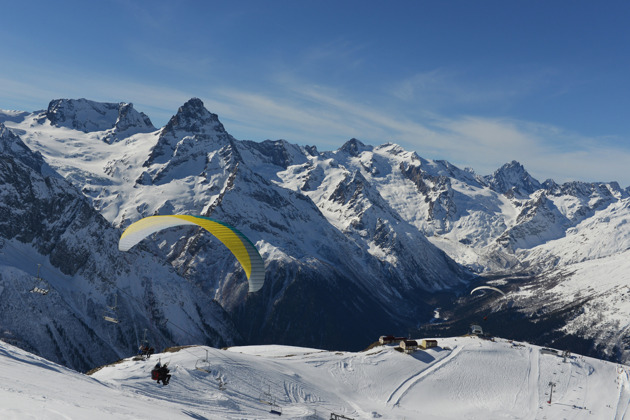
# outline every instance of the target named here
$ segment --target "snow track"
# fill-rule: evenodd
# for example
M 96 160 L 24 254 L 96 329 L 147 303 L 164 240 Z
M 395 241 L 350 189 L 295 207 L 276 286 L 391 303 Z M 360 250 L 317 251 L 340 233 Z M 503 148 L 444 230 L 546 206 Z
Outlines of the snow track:
M 521 391 L 529 395 L 529 401 L 524 419 L 535 419 L 538 411 L 539 403 L 539 387 L 540 377 L 539 354 L 538 349 L 529 348 L 528 354 L 529 362 L 529 366 L 527 374 L 527 387 Z M 518 409 L 517 404 L 517 400 L 515 400 L 513 407 L 514 409 Z
M 398 406 L 402 398 L 404 398 L 411 388 L 426 377 L 441 368 L 455 358 L 461 350 L 461 347 L 457 346 L 447 355 L 425 369 L 408 378 L 404 381 L 391 393 L 386 402 L 389 405 Z
M 630 420 L 630 368 L 622 366 L 617 367 L 618 376 L 617 381 L 619 389 L 619 397 L 616 409 L 614 420 Z

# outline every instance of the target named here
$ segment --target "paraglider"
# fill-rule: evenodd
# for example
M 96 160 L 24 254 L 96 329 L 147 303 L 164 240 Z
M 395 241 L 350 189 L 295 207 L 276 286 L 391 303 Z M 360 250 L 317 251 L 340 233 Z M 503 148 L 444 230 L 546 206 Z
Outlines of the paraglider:
M 159 384 L 161 380 L 163 385 L 168 385 L 171 375 L 169 374 L 168 363 L 166 363 L 163 366 L 159 360 L 154 367 L 151 372 L 151 378 Z
M 150 235 L 161 230 L 172 227 L 186 225 L 195 225 L 203 228 L 212 234 L 224 244 L 235 256 L 245 271 L 249 285 L 249 292 L 256 292 L 263 286 L 265 275 L 264 263 L 258 251 L 247 237 L 230 225 L 207 217 L 186 215 L 160 215 L 146 217 L 128 226 L 121 236 L 119 242 L 119 250 L 126 251 Z
M 503 299 L 501 299 L 499 305 L 499 310 L 503 303 L 507 301 L 507 297 L 505 293 L 501 290 L 495 287 L 490 286 L 486 285 L 482 285 L 475 288 L 470 292 L 471 295 L 477 291 L 482 290 L 489 290 L 497 292 L 501 294 Z M 483 318 L 484 321 L 487 321 L 489 315 L 485 315 Z M 474 331 L 473 334 L 475 334 Z
M 495 291 L 506 297 L 506 294 L 502 291 L 499 289 L 495 287 L 485 285 L 474 288 L 470 293 L 471 295 L 475 292 L 479 290 L 485 290 L 483 289 L 491 290 Z

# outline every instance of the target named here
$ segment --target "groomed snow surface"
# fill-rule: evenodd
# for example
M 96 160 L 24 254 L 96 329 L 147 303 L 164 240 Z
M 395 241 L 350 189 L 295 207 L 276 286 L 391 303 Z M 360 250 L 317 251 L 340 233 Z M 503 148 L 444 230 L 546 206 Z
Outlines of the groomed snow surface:
M 223 350 L 207 347 L 187 347 L 175 352 L 156 354 L 147 361 L 129 359 L 103 368 L 89 376 L 67 369 L 0 341 L 0 419 L 263 419 L 280 418 L 303 419 L 331 419 L 331 413 L 357 419 L 630 419 L 630 367 L 576 355 L 566 358 L 548 353 L 536 346 L 499 339 L 491 341 L 474 337 L 438 338 L 438 347 L 406 354 L 396 351 L 394 345 L 378 346 L 364 352 L 334 352 L 276 345 L 237 347 Z M 150 371 L 159 359 L 170 366 L 172 378 L 168 386 L 163 386 L 150 379 Z M 550 397 L 551 383 L 555 384 Z

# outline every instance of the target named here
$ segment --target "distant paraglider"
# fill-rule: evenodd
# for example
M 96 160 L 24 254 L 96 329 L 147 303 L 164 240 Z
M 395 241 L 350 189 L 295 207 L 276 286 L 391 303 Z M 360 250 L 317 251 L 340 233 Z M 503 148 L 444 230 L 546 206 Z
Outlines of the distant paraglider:
M 507 297 L 505 293 L 501 290 L 495 287 L 484 285 L 483 285 L 473 289 L 470 293 L 471 295 L 476 292 L 480 290 L 488 290 L 500 293 L 504 299 L 501 299 L 499 305 L 499 309 L 503 304 L 503 303 L 507 301 Z M 488 315 L 484 315 L 483 319 L 485 322 L 488 318 Z
M 504 297 L 506 297 L 506 294 L 502 291 L 499 289 L 495 287 L 485 285 L 474 288 L 470 293 L 471 295 L 475 292 L 479 290 L 483 290 L 488 289 L 486 290 L 491 290 L 495 291 L 499 293 Z
M 119 241 L 119 250 L 126 251 L 150 235 L 166 228 L 185 225 L 195 225 L 203 228 L 212 234 L 224 244 L 235 256 L 245 271 L 249 285 L 249 292 L 256 292 L 263 286 L 265 277 L 264 263 L 258 251 L 246 236 L 228 224 L 202 216 L 180 215 L 161 215 L 159 216 L 149 216 L 131 224 L 122 234 Z

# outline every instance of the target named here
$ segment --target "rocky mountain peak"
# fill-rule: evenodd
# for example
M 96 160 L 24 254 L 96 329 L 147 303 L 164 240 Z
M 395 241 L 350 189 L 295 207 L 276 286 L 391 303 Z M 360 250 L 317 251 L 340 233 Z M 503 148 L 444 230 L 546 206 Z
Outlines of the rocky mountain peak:
M 355 138 L 353 138 L 348 141 L 340 148 L 338 149 L 340 152 L 344 152 L 352 156 L 357 156 L 364 151 L 368 151 L 374 149 L 370 146 L 367 146 L 359 140 Z
M 13 152 L 16 145 L 23 145 L 20 139 L 2 123 L 0 123 L 0 153 L 5 154 Z
M 492 174 L 483 178 L 487 185 L 493 190 L 502 194 L 525 196 L 530 194 L 541 188 L 541 184 L 529 174 L 519 162 L 514 160 L 504 165 Z
M 205 107 L 202 101 L 198 98 L 192 98 L 179 108 L 177 113 L 172 117 L 164 128 L 163 134 L 174 133 L 177 131 L 184 131 L 191 134 L 226 133 L 225 129 L 219 120 L 217 115 L 209 112 Z
M 228 134 L 216 115 L 207 110 L 200 99 L 192 98 L 179 108 L 177 113 L 169 121 L 159 133 L 159 137 L 148 158 L 143 164 L 148 170 L 138 181 L 144 184 L 148 182 L 167 182 L 169 175 L 182 176 L 182 170 L 189 175 L 198 176 L 204 172 L 208 163 L 207 158 L 208 153 L 221 150 L 221 154 L 225 159 L 229 156 L 234 159 L 239 160 L 238 152 L 234 146 L 234 139 Z
M 12 159 L 17 160 L 25 164 L 32 169 L 36 171 L 41 171 L 43 167 L 49 168 L 48 166 L 39 152 L 32 152 L 23 142 L 19 137 L 1 123 L 0 124 L 0 156 L 7 156 Z
M 127 131 L 134 128 L 142 129 L 142 132 L 154 131 L 155 128 L 147 115 L 141 112 L 137 112 L 133 107 L 133 103 L 121 103 L 118 110 L 118 117 L 114 128 L 119 132 Z

